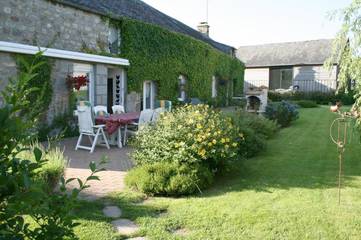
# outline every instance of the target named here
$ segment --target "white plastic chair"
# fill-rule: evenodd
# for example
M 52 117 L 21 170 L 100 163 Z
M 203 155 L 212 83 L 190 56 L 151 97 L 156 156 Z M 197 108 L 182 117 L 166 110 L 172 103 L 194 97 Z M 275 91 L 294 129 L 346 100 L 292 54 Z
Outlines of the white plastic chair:
M 100 116 L 108 114 L 107 107 L 105 106 L 97 105 L 99 106 L 94 106 L 94 108 L 93 109 L 96 116 Z
M 91 107 L 85 106 L 78 106 L 77 109 L 78 116 L 78 120 L 80 136 L 79 136 L 75 150 L 81 149 L 90 150 L 90 154 L 94 152 L 95 147 L 99 140 L 99 136 L 103 138 L 104 142 L 104 144 L 100 144 L 105 146 L 109 149 L 110 149 L 108 141 L 104 132 L 104 129 L 105 125 L 94 125 L 92 116 Z M 84 135 L 88 136 L 91 142 L 91 147 L 83 145 L 81 145 L 81 143 L 83 135 Z M 94 137 L 94 140 L 92 140 L 92 137 Z
M 132 126 L 136 129 L 128 129 L 128 125 L 125 125 L 124 134 L 124 139 L 123 141 L 124 145 L 126 144 L 128 132 L 129 133 L 133 135 L 139 130 L 139 127 L 143 126 L 151 122 L 154 112 L 155 111 L 151 109 L 147 109 L 142 111 L 141 111 L 138 123 L 134 123 L 130 124 L 128 124 Z
M 166 111 L 166 109 L 161 107 L 156 109 L 155 109 L 151 120 L 152 122 L 156 122 L 159 118 L 162 113 Z
M 120 105 L 116 105 L 112 106 L 113 115 L 114 114 L 118 114 L 125 113 L 125 109 L 124 106 Z

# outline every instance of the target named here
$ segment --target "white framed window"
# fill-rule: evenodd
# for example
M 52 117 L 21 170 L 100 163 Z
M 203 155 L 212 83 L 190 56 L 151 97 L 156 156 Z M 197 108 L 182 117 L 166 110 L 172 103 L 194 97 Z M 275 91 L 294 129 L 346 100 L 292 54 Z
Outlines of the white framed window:
M 88 83 L 80 88 L 77 94 L 79 99 L 89 101 L 93 106 L 94 104 L 94 98 L 95 100 L 94 91 L 94 66 L 89 64 L 85 64 L 75 63 L 73 65 L 73 77 L 86 76 L 87 76 L 88 80 Z
M 109 52 L 113 54 L 119 54 L 120 42 L 120 31 L 118 28 L 111 26 L 109 29 L 108 40 Z
M 178 100 L 184 102 L 186 99 L 186 85 L 187 81 L 185 76 L 181 75 L 180 75 L 178 79 L 179 79 L 179 93 Z
M 216 98 L 217 96 L 217 79 L 214 75 L 212 78 L 212 98 Z
M 155 82 L 153 81 L 144 81 L 143 86 L 143 109 L 154 109 L 154 106 L 156 94 L 156 89 Z

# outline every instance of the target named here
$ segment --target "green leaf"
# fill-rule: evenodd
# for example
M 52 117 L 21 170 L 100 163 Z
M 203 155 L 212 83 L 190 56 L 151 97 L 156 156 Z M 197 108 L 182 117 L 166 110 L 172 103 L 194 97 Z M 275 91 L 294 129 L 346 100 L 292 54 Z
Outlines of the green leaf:
M 90 162 L 89 167 L 93 173 L 94 172 L 96 171 L 96 164 L 93 160 L 92 162 Z
M 33 151 L 35 158 L 35 159 L 38 163 L 41 159 L 42 157 L 42 152 L 39 148 L 35 147 Z
M 100 181 L 100 180 L 99 176 L 90 176 L 86 179 L 89 181 L 90 180 L 96 180 Z
M 79 187 L 82 188 L 83 187 L 83 183 L 81 179 L 77 178 L 78 184 L 79 182 Z

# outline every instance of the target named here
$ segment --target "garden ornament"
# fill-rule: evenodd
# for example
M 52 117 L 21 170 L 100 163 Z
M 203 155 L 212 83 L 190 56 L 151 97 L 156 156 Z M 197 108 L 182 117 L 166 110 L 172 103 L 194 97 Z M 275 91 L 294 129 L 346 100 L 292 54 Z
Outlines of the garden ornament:
M 340 110 L 341 106 L 341 102 L 337 102 L 336 105 L 330 107 L 331 112 L 337 113 L 340 116 L 334 120 L 331 124 L 330 129 L 330 137 L 332 141 L 337 147 L 339 164 L 338 181 L 338 199 L 339 205 L 341 200 L 341 192 L 342 170 L 342 166 L 345 149 L 347 143 L 348 131 L 351 125 L 351 121 L 357 116 L 357 112 L 353 109 L 349 112 L 343 112 Z

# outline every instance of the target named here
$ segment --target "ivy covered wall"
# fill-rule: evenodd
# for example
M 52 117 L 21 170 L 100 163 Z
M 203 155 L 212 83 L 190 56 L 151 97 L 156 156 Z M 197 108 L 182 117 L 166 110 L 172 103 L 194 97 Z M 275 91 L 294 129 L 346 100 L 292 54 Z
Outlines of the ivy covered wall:
M 144 80 L 152 80 L 156 82 L 157 86 L 157 99 L 163 99 L 176 100 L 179 93 L 179 84 L 178 79 L 179 75 L 184 75 L 187 79 L 186 89 L 188 97 L 197 97 L 205 101 L 215 101 L 211 99 L 212 89 L 212 76 L 216 76 L 220 81 L 218 88 L 218 99 L 225 99 L 228 87 L 229 97 L 241 94 L 243 85 L 244 64 L 237 59 L 230 56 L 217 50 L 205 43 L 182 34 L 169 31 L 158 26 L 130 19 L 124 19 L 120 20 L 111 20 L 110 24 L 114 25 L 120 29 L 121 35 L 121 43 L 120 56 L 130 60 L 130 66 L 128 70 L 128 92 L 132 91 L 141 92 Z

